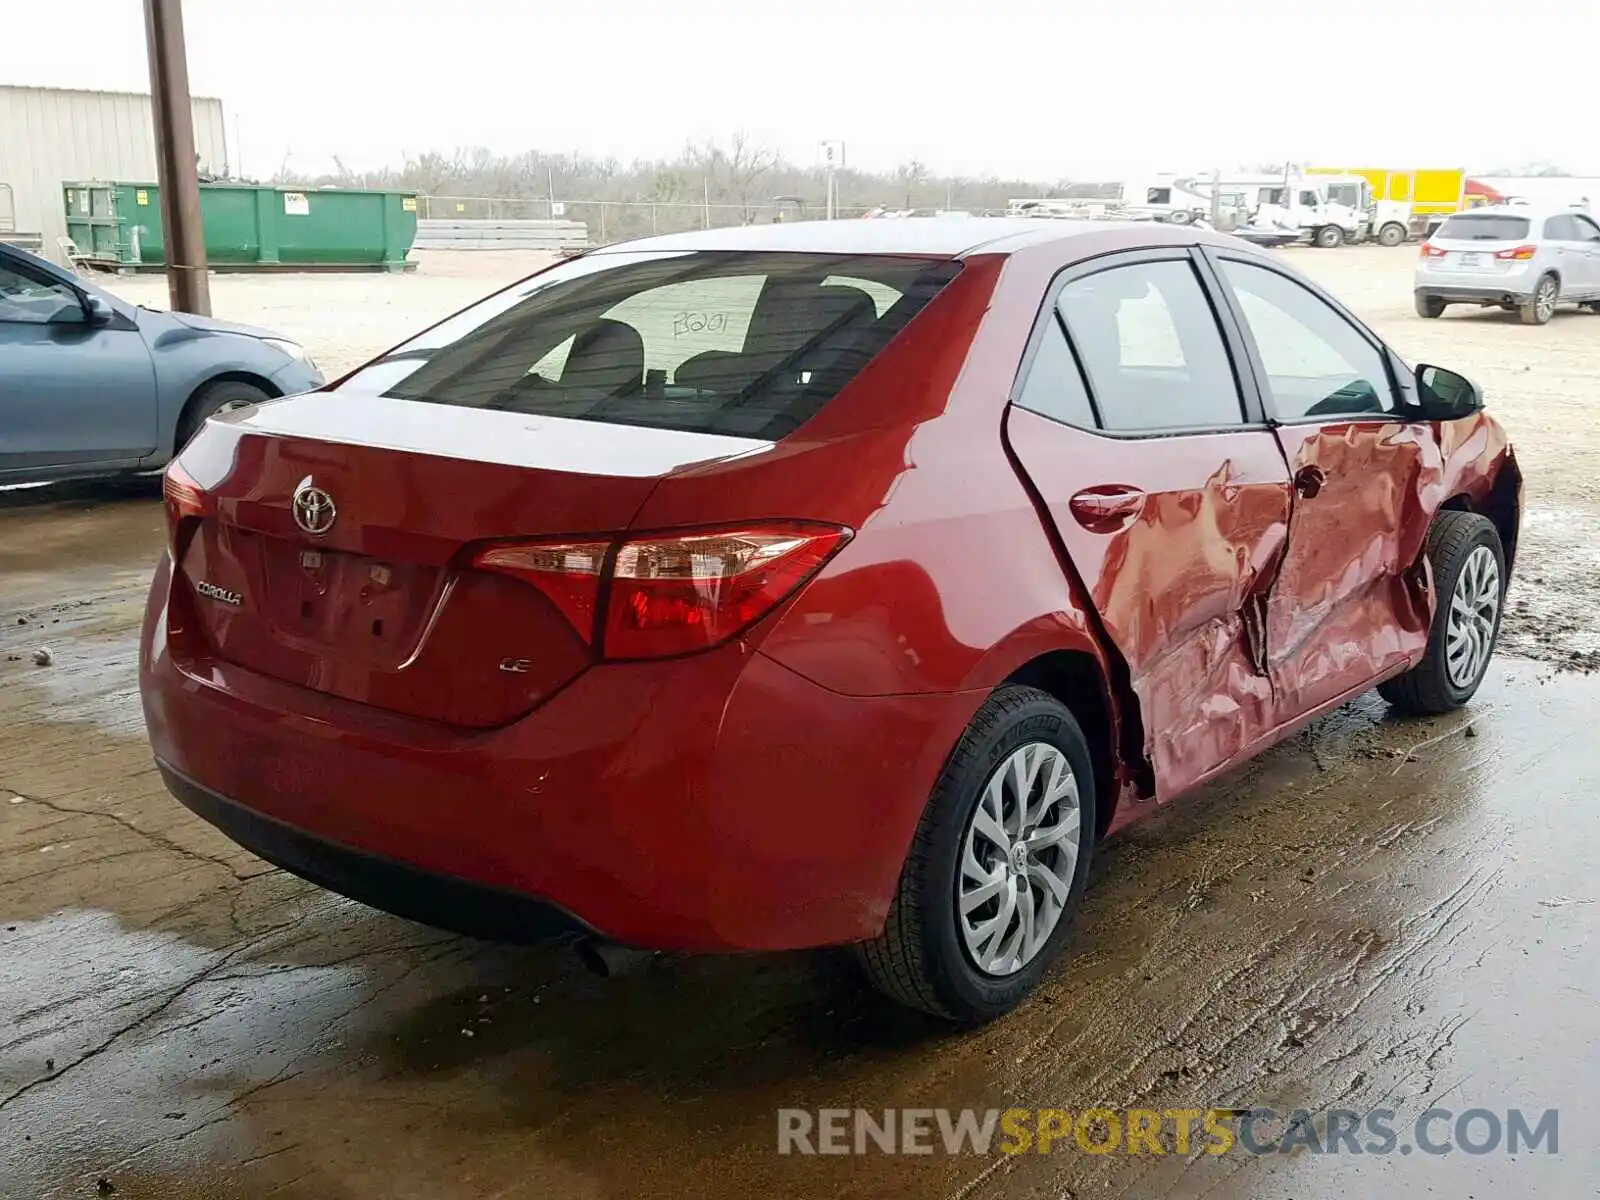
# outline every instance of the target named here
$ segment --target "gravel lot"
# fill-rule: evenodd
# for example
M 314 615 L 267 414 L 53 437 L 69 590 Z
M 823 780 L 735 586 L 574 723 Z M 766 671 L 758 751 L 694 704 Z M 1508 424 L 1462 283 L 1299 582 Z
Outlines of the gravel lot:
M 165 527 L 153 482 L 48 487 L 0 493 L 0 1200 L 543 1200 L 811 1198 L 1336 1200 L 1379 1195 L 1570 1197 L 1595 1194 L 1593 1046 L 1600 1043 L 1600 966 L 1596 966 L 1600 684 L 1595 592 L 1600 508 L 1588 467 L 1599 439 L 1600 316 L 1564 313 L 1543 329 L 1495 313 L 1422 321 L 1410 310 L 1411 251 L 1360 248 L 1288 252 L 1408 355 L 1475 375 L 1518 443 L 1530 504 L 1503 656 L 1471 710 L 1431 721 L 1398 721 L 1370 694 L 1103 848 L 1068 960 L 1018 1014 L 960 1037 L 889 1008 L 826 959 L 803 955 L 659 960 L 634 976 L 598 982 L 557 947 L 496 947 L 423 929 L 320 891 L 244 853 L 167 796 L 151 764 L 136 692 L 137 623 Z M 1560 1155 L 1250 1156 L 1081 1154 L 783 1157 L 776 1152 L 778 1108 L 1233 1108 L 1259 1104 L 1287 1110 L 1397 1110 L 1399 1131 L 1428 1108 L 1560 1111 Z M 216 314 L 273 327 L 304 341 L 329 371 L 340 371 L 539 264 L 534 256 L 427 254 L 415 275 L 216 277 Z M 111 286 L 134 301 L 164 302 L 163 280 L 127 278 Z

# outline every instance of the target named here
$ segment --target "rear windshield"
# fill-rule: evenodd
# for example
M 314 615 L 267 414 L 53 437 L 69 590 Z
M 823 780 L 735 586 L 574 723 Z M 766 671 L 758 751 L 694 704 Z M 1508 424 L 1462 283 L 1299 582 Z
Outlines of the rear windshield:
M 1514 216 L 1491 214 L 1464 214 L 1449 217 L 1434 236 L 1446 240 L 1517 240 L 1527 238 L 1531 224 L 1528 219 Z
M 735 252 L 621 252 L 588 256 L 540 274 L 462 313 L 361 370 L 344 384 L 410 400 L 624 424 L 774 439 L 795 430 L 839 392 L 960 269 L 956 262 L 913 258 Z

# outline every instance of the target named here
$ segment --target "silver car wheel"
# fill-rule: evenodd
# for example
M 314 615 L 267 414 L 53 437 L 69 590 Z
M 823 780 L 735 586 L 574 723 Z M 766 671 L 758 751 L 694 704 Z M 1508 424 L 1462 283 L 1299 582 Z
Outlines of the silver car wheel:
M 253 402 L 242 400 L 231 400 L 223 403 L 217 407 L 214 414 L 219 414 L 232 412 L 251 407 Z
M 1082 814 L 1077 780 L 1066 754 L 1050 743 L 1032 742 L 1013 751 L 989 777 L 968 821 L 955 888 L 958 923 L 969 958 L 980 971 L 1003 978 L 1021 970 L 1042 950 L 1059 923 L 1071 893 L 1079 858 Z
M 1471 688 L 1482 675 L 1492 654 L 1501 599 L 1500 568 L 1490 547 L 1480 545 L 1472 551 L 1458 576 L 1451 599 L 1446 634 L 1446 670 L 1452 684 L 1459 689 Z
M 1554 280 L 1547 278 L 1540 282 L 1535 298 L 1536 310 L 1541 320 L 1547 320 L 1551 318 L 1555 311 L 1557 300 L 1557 289 Z

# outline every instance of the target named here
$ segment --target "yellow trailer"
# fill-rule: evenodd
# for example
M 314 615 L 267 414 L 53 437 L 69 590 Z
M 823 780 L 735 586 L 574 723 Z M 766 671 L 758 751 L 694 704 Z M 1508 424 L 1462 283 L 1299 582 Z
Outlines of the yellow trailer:
M 1372 233 L 1387 245 L 1396 245 L 1407 236 L 1423 236 L 1431 218 L 1437 221 L 1441 216 L 1463 210 L 1471 204 L 1466 189 L 1467 177 L 1464 168 L 1443 169 L 1336 167 L 1310 167 L 1306 174 L 1346 176 L 1366 181 L 1370 195 L 1368 203 Z
M 1466 206 L 1466 173 L 1464 169 L 1402 169 L 1346 167 L 1312 167 L 1306 173 L 1315 174 L 1360 176 L 1369 182 L 1374 200 L 1409 204 L 1414 214 L 1447 213 L 1459 211 Z

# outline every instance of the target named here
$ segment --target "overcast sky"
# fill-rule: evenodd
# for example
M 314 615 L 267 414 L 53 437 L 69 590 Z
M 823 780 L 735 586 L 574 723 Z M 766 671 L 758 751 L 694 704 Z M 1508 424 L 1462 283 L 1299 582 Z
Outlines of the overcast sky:
M 1245 0 L 1234 5 L 1151 0 L 789 0 L 596 0 L 556 3 L 480 0 L 184 0 L 193 91 L 223 98 L 231 153 L 250 175 L 328 169 L 335 154 L 357 169 L 399 161 L 404 153 L 481 144 L 506 153 L 534 148 L 644 157 L 671 155 L 687 140 L 744 130 L 798 162 L 816 161 L 821 139 L 844 140 L 851 163 L 884 169 L 916 156 L 936 171 L 1041 178 L 1111 178 L 1152 171 L 1195 171 L 1277 159 L 1347 166 L 1464 166 L 1481 171 L 1545 158 L 1583 174 L 1600 174 L 1600 119 L 1591 98 L 1600 20 L 1581 0 L 1452 0 L 1444 5 L 1404 0 Z M 7 52 L 0 59 L 0 83 L 148 90 L 141 0 L 75 0 L 67 5 L 0 0 Z

